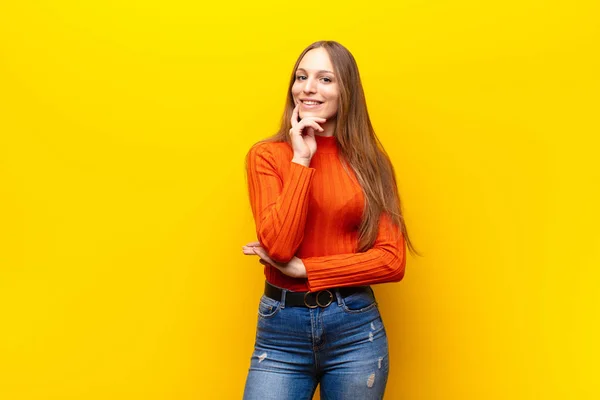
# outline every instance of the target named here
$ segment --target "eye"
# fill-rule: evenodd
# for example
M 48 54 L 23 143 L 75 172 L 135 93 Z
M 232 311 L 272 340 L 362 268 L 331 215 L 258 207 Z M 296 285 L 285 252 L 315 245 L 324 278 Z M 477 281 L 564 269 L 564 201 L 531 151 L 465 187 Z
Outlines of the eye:
M 305 80 L 307 77 L 303 75 L 297 75 L 296 78 L 298 80 Z
M 322 80 L 327 83 L 333 82 L 332 81 L 332 79 L 328 77 L 323 77 Z

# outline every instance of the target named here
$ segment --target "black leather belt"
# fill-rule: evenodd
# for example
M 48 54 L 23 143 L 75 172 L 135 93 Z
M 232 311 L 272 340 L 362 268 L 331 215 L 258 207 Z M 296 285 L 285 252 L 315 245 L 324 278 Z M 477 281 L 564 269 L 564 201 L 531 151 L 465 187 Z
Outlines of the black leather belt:
M 285 307 L 302 306 L 310 308 L 325 307 L 329 306 L 336 298 L 335 292 L 337 291 L 344 298 L 352 294 L 360 292 L 369 291 L 369 286 L 360 286 L 356 287 L 347 287 L 327 289 L 315 292 L 297 292 L 287 291 L 285 297 Z M 283 289 L 276 287 L 265 281 L 265 286 L 264 295 L 277 301 L 281 301 Z

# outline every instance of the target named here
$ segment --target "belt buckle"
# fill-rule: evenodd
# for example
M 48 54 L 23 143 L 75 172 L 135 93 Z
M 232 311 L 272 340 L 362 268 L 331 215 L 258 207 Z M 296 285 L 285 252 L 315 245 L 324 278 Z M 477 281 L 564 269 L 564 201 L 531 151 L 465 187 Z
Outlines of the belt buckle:
M 330 305 L 333 301 L 333 296 L 332 292 L 326 289 L 315 293 L 315 300 L 316 304 L 315 305 L 309 304 L 307 302 L 307 296 L 313 293 L 309 292 L 306 292 L 304 296 L 304 304 L 309 308 L 315 308 L 320 307 L 324 308 Z M 323 292 L 325 292 L 329 294 L 329 298 L 327 303 L 325 304 L 321 304 L 319 297 Z

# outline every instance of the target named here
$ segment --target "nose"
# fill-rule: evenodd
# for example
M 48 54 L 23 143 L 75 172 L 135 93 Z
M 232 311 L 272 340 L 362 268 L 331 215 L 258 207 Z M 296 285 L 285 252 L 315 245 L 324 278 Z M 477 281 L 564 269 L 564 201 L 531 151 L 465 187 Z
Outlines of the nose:
M 306 93 L 315 93 L 316 91 L 316 82 L 314 79 L 310 78 L 306 79 L 303 89 L 303 92 Z

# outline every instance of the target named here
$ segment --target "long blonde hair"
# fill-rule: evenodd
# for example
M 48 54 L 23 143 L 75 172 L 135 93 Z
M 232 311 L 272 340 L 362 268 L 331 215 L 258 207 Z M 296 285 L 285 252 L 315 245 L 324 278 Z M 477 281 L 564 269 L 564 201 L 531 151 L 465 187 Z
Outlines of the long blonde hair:
M 289 134 L 294 103 L 292 89 L 299 64 L 307 52 L 316 48 L 324 48 L 329 56 L 339 83 L 339 97 L 335 135 L 339 144 L 339 153 L 343 162 L 353 170 L 364 192 L 365 200 L 362 222 L 359 228 L 358 252 L 363 252 L 372 247 L 376 239 L 380 217 L 383 212 L 388 213 L 395 224 L 399 226 L 409 249 L 414 254 L 418 254 L 410 240 L 404 220 L 393 165 L 374 131 L 369 116 L 357 64 L 353 56 L 344 46 L 334 41 L 318 41 L 308 46 L 299 56 L 294 66 L 289 85 L 287 98 L 280 128 L 276 134 L 264 141 L 291 143 Z

